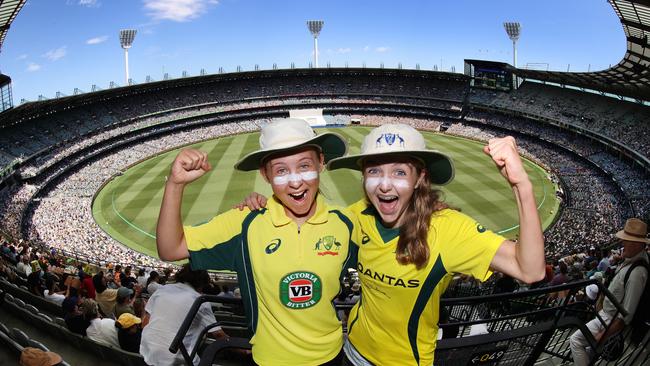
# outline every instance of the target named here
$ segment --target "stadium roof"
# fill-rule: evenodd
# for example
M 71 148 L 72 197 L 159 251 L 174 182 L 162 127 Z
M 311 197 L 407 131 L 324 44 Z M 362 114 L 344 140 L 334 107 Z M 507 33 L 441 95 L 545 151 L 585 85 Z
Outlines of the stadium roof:
M 608 0 L 621 21 L 627 40 L 627 50 L 622 60 L 616 65 L 603 71 L 582 73 L 539 71 L 520 69 L 514 69 L 513 72 L 522 77 L 590 89 L 646 101 L 650 101 L 650 0 Z
M 0 0 L 0 50 L 1 48 L 11 24 L 15 18 L 18 13 L 26 2 L 26 0 Z

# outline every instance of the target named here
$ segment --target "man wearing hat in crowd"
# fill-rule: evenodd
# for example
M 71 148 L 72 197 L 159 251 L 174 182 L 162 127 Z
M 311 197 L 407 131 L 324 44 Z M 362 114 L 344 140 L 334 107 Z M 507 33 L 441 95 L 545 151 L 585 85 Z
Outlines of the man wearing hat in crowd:
M 117 328 L 119 344 L 122 349 L 129 352 L 139 353 L 142 332 L 141 323 L 141 318 L 138 317 L 130 313 L 124 313 L 120 315 L 115 323 L 115 327 Z
M 51 366 L 58 365 L 63 361 L 60 355 L 56 353 L 42 350 L 37 348 L 29 347 L 25 347 L 21 353 L 20 362 L 20 366 Z
M 615 234 L 616 238 L 621 239 L 623 248 L 622 255 L 624 260 L 618 267 L 608 289 L 628 313 L 627 317 L 622 315 L 608 298 L 604 298 L 603 307 L 598 313 L 602 321 L 596 318 L 585 324 L 598 343 L 603 341 L 623 330 L 625 326 L 629 325 L 634 315 L 648 277 L 648 256 L 645 249 L 648 242 L 647 235 L 647 224 L 641 220 L 636 218 L 627 219 L 624 229 Z M 588 341 L 579 329 L 570 338 L 572 356 L 575 364 L 580 366 L 589 364 L 591 356 L 586 349 L 589 345 Z M 636 266 L 625 283 L 626 274 L 636 261 L 642 261 L 644 265 Z
M 241 171 L 259 171 L 264 180 L 272 186 L 273 196 L 265 210 L 255 211 L 234 209 L 216 216 L 206 223 L 198 226 L 181 226 L 181 203 L 184 187 L 210 171 L 211 165 L 206 152 L 190 149 L 181 151 L 174 161 L 166 183 L 157 229 L 157 249 L 161 259 L 171 261 L 189 257 L 193 269 L 236 270 L 247 316 L 254 334 L 251 340 L 253 360 L 259 365 L 303 365 L 340 364 L 340 353 L 343 342 L 341 324 L 332 308 L 332 301 L 339 291 L 342 270 L 353 260 L 355 246 L 349 243 L 353 226 L 352 219 L 346 212 L 328 205 L 319 192 L 320 174 L 328 161 L 346 154 L 347 145 L 339 135 L 332 133 L 316 134 L 306 121 L 298 119 L 280 119 L 261 128 L 260 149 L 247 155 L 234 166 Z

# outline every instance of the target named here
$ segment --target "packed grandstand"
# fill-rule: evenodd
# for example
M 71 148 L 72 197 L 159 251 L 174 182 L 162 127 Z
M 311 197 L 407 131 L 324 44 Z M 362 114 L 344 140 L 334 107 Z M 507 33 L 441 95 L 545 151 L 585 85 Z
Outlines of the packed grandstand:
M 131 165 L 175 147 L 219 137 L 256 131 L 274 118 L 289 116 L 290 111 L 308 108 L 321 109 L 328 124 L 345 125 L 355 122 L 375 126 L 390 122 L 406 123 L 416 128 L 483 141 L 500 135 L 515 135 L 522 154 L 546 169 L 551 179 L 558 183 L 561 207 L 552 225 L 545 232 L 546 261 L 558 271 L 563 262 L 572 280 L 562 289 L 575 296 L 590 283 L 576 282 L 591 277 L 603 257 L 614 263 L 617 257 L 612 236 L 631 216 L 650 221 L 650 135 L 647 124 L 650 108 L 644 104 L 560 86 L 559 75 L 521 72 L 523 82 L 510 92 L 474 87 L 470 76 L 452 73 L 414 70 L 357 68 L 323 68 L 257 71 L 202 76 L 142 84 L 20 105 L 0 115 L 0 229 L 3 239 L 2 278 L 0 289 L 14 300 L 28 301 L 36 306 L 34 324 L 63 316 L 62 308 L 38 300 L 17 265 L 25 255 L 42 262 L 63 283 L 66 273 L 76 273 L 79 265 L 86 272 L 113 269 L 116 265 L 161 272 L 178 267 L 129 249 L 103 231 L 93 219 L 91 207 L 96 194 L 105 182 Z M 534 317 L 528 312 L 540 310 L 540 296 L 548 296 L 549 301 L 543 301 L 546 311 L 555 311 L 566 304 L 563 297 L 550 297 L 548 292 L 522 294 L 517 300 L 530 306 L 504 321 L 489 303 L 504 304 L 514 300 L 498 295 L 480 304 L 475 300 L 447 304 L 464 312 L 456 317 L 466 323 L 459 333 L 469 335 L 471 326 L 491 310 L 490 332 L 499 333 L 552 319 L 558 330 L 542 328 L 518 337 L 537 346 L 524 350 L 507 343 L 512 362 L 530 364 L 529 354 L 536 354 L 540 360 L 552 364 L 570 360 L 568 337 L 577 324 L 560 325 L 560 315 L 541 312 Z M 449 289 L 448 298 L 499 293 L 497 280 L 482 285 L 461 277 Z M 613 362 L 632 365 L 648 362 L 647 338 L 641 348 L 629 347 L 628 358 Z M 646 88 L 636 87 L 611 89 L 639 99 L 648 96 Z M 441 345 L 441 360 L 450 360 L 458 344 Z M 138 355 L 122 354 L 119 363 L 144 364 Z M 630 33 L 628 51 L 620 69 L 638 43 Z M 603 83 L 597 74 L 589 87 L 597 90 Z M 225 284 L 226 275 L 215 278 L 215 287 Z M 648 63 L 646 36 L 641 59 Z M 631 80 L 647 80 L 647 69 Z M 241 315 L 220 310 L 231 321 Z M 591 82 L 587 73 L 578 80 L 578 84 Z M 96 346 L 98 352 L 104 356 L 113 354 Z M 626 1 L 611 1 L 615 8 Z M 552 271 L 546 282 L 554 279 Z

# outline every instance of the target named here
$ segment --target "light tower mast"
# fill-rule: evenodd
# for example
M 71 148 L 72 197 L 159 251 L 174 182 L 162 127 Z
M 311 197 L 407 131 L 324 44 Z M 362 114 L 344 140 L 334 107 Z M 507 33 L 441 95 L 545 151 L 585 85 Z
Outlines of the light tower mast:
M 521 30 L 521 26 L 519 22 L 504 22 L 504 27 L 513 45 L 513 66 L 517 68 L 517 51 L 516 44 L 520 36 Z
M 317 40 L 321 30 L 325 22 L 321 20 L 307 20 L 307 26 L 309 30 L 314 38 L 314 65 L 317 69 L 319 67 L 318 60 L 318 45 Z
M 133 29 L 124 29 L 119 31 L 119 35 L 121 47 L 124 49 L 125 59 L 125 85 L 128 86 L 130 77 L 129 76 L 128 50 L 132 45 L 135 36 L 137 31 Z

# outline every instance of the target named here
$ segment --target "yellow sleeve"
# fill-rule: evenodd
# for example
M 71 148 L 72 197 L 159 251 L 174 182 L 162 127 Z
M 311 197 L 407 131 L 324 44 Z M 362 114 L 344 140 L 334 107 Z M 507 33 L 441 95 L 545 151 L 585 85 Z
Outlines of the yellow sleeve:
M 500 235 L 488 230 L 470 217 L 457 211 L 451 210 L 444 210 L 436 214 L 432 220 L 434 224 L 430 235 L 438 235 L 440 238 L 432 238 L 441 247 L 440 251 L 443 263 L 447 271 L 451 273 L 461 273 L 471 275 L 477 279 L 483 281 L 487 280 L 492 273 L 488 268 L 499 247 L 506 239 Z
M 249 210 L 239 211 L 238 209 L 234 209 L 216 216 L 209 221 L 205 223 L 193 226 L 183 226 L 184 234 L 190 256 L 191 265 L 194 270 L 203 269 L 209 269 L 232 270 L 234 266 L 234 258 L 241 233 L 243 221 L 250 212 Z

